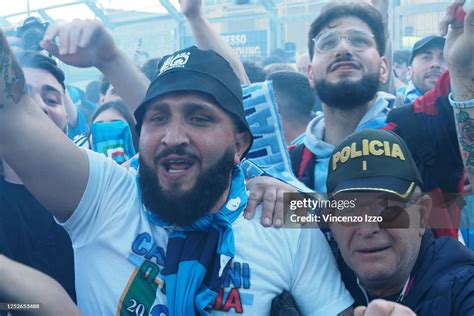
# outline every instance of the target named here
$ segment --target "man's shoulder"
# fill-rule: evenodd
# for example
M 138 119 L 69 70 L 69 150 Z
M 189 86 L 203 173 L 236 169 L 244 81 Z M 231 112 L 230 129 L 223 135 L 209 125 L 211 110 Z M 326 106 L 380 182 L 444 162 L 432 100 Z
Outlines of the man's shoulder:
M 435 239 L 434 244 L 434 249 L 435 257 L 438 257 L 440 261 L 447 262 L 447 268 L 454 269 L 458 267 L 463 266 L 463 270 L 470 270 L 474 272 L 474 252 L 470 249 L 462 244 L 458 241 L 450 237 L 444 236 Z
M 419 102 L 404 106 L 395 108 L 389 112 L 387 119 L 387 123 L 384 129 L 388 130 L 392 130 L 398 134 L 407 134 L 407 136 L 411 136 L 415 135 L 418 137 L 423 136 L 427 136 L 431 137 L 433 135 L 424 135 L 434 132 L 442 132 L 444 133 L 446 122 L 452 115 L 452 110 L 449 114 L 450 109 L 446 109 L 445 105 L 435 104 L 430 104 Z M 399 135 L 403 138 L 404 135 Z
M 415 273 L 425 271 L 425 279 L 429 279 L 433 282 L 447 282 L 451 283 L 455 280 L 465 280 L 466 275 L 472 277 L 469 282 L 470 286 L 474 288 L 474 252 L 457 241 L 447 236 L 434 239 L 430 239 L 425 236 L 422 243 L 421 253 L 423 261 L 418 264 L 415 268 Z
M 273 225 L 269 227 L 263 226 L 261 222 L 262 220 L 263 207 L 260 203 L 256 208 L 255 215 L 252 219 L 246 219 L 245 217 L 241 216 L 234 222 L 233 229 L 236 236 L 236 242 L 239 242 L 238 237 L 245 239 L 249 238 L 253 240 L 254 243 L 280 240 L 291 240 L 291 243 L 296 242 L 300 235 L 301 229 L 301 225 L 291 225 L 285 222 L 282 228 L 275 228 Z M 253 239 L 256 235 L 265 238 L 259 238 Z M 280 245 L 280 247 L 284 245 Z
M 261 222 L 262 216 L 262 206 L 261 204 L 256 207 L 255 216 L 251 219 L 247 219 L 241 216 L 234 222 L 233 227 L 236 243 L 240 243 L 249 241 L 253 244 L 260 244 L 265 245 L 272 244 L 276 247 L 282 249 L 286 248 L 294 250 L 303 244 L 310 241 L 316 245 L 320 243 L 327 243 L 327 242 L 323 234 L 316 224 L 310 227 L 308 226 L 302 227 L 300 224 L 292 223 L 287 217 L 284 221 L 283 227 L 279 228 L 275 228 L 274 226 L 268 227 L 263 226 Z
M 428 240 L 424 237 L 421 251 L 424 253 L 423 262 L 418 263 L 413 272 L 414 278 L 412 299 L 408 296 L 409 300 L 419 305 L 419 312 L 425 312 L 425 314 L 437 314 L 465 315 L 474 311 L 474 253 L 466 247 L 450 237 L 441 237 L 434 240 Z
M 387 122 L 396 121 L 394 122 L 399 122 L 403 123 L 405 121 L 406 115 L 410 115 L 411 116 L 415 115 L 414 107 L 413 104 L 412 104 L 404 106 L 398 107 L 397 107 L 390 111 L 387 117 Z

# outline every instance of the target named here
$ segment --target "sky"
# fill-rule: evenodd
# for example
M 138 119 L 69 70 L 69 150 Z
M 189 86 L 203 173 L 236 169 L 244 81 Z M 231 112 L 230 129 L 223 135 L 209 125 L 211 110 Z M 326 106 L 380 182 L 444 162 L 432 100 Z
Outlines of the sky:
M 18 0 L 14 1 L 8 0 L 0 0 L 5 5 L 2 5 L 2 16 L 7 16 L 7 20 L 14 25 L 22 22 L 28 16 L 25 12 L 28 12 L 28 7 L 33 16 L 40 16 L 33 11 L 44 8 L 49 8 L 45 12 L 54 20 L 64 20 L 69 21 L 78 18 L 84 19 L 89 18 L 95 18 L 94 13 L 85 5 L 78 0 Z M 160 4 L 159 0 L 98 0 L 98 5 L 105 9 L 116 9 L 130 11 L 135 11 L 150 12 L 160 14 L 166 13 L 166 11 Z M 171 2 L 178 8 L 178 0 L 172 0 Z M 52 8 L 50 7 L 65 5 L 70 4 L 64 7 Z M 22 12 L 22 15 L 15 15 Z

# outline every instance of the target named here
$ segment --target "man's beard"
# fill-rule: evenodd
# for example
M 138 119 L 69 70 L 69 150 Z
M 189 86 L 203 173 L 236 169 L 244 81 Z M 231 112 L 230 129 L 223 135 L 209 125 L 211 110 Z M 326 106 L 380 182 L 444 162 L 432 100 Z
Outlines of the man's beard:
M 379 81 L 380 73 L 372 73 L 364 74 L 363 78 L 357 81 L 355 81 L 348 79 L 344 79 L 337 83 L 329 83 L 326 79 L 316 80 L 316 90 L 318 95 L 323 103 L 330 107 L 337 108 L 343 110 L 349 110 L 366 104 L 374 98 L 379 88 Z
M 229 147 L 220 159 L 199 174 L 194 186 L 190 189 L 186 191 L 181 191 L 178 186 L 171 185 L 168 189 L 163 188 L 156 174 L 156 170 L 146 165 L 140 156 L 139 180 L 141 188 L 142 200 L 146 208 L 167 223 L 182 226 L 186 226 L 191 224 L 198 219 L 209 212 L 228 187 L 232 170 L 234 166 L 234 160 L 235 148 Z M 173 153 L 180 155 L 185 155 L 185 150 L 181 147 L 177 147 L 172 149 L 166 155 Z

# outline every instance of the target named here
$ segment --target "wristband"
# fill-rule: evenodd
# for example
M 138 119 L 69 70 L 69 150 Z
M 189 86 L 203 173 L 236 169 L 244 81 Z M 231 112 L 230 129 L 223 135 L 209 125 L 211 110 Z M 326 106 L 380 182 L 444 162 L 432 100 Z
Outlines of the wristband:
M 463 101 L 457 101 L 453 100 L 452 93 L 453 92 L 451 92 L 448 97 L 450 103 L 453 108 L 461 109 L 465 109 L 474 108 L 474 99 Z

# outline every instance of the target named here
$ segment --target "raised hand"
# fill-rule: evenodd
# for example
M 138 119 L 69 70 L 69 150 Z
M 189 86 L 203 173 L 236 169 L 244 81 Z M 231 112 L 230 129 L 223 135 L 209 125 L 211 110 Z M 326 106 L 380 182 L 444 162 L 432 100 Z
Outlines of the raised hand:
M 450 72 L 451 78 L 459 78 L 463 80 L 468 80 L 464 85 L 472 88 L 474 84 L 474 8 L 469 9 L 465 15 L 462 8 L 465 0 L 456 0 L 448 7 L 447 12 L 440 24 L 441 35 L 447 35 L 444 50 L 444 56 Z M 472 99 L 474 96 L 474 91 L 471 91 L 471 95 L 464 96 L 463 99 Z
M 202 0 L 179 0 L 179 1 L 181 8 L 182 13 L 188 18 L 199 16 L 201 12 L 202 2 Z
M 440 28 L 442 36 L 447 34 L 444 50 L 444 56 L 447 63 L 450 74 L 451 91 L 454 101 L 469 101 L 474 99 L 474 58 L 473 54 L 474 48 L 474 8 L 471 8 L 466 14 L 463 10 L 464 0 L 455 0 L 448 8 L 445 16 L 440 23 Z M 470 106 L 463 109 L 459 108 L 454 109 L 457 133 L 464 165 L 470 184 L 474 183 L 474 108 Z
M 94 20 L 79 20 L 77 19 L 71 22 L 62 24 L 53 24 L 49 26 L 42 41 L 40 42 L 40 46 L 45 49 L 65 63 L 77 67 L 89 67 L 94 66 L 100 69 L 103 64 L 109 61 L 120 53 L 111 35 L 101 22 Z M 54 40 L 57 36 L 57 41 Z

